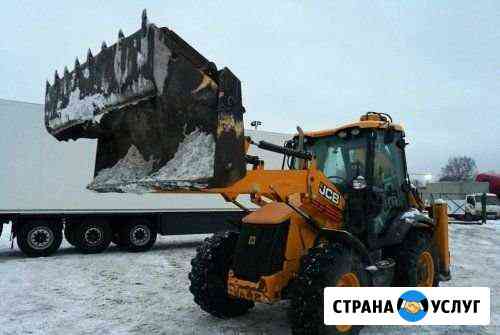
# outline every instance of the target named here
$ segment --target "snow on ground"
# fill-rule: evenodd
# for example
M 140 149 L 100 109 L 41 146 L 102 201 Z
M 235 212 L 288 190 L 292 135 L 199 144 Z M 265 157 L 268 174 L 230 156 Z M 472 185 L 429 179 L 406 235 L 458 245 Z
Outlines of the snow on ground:
M 271 306 L 258 305 L 246 315 L 232 320 L 219 320 L 200 310 L 193 301 L 188 289 L 187 276 L 196 245 L 202 241 L 203 235 L 161 237 L 153 249 L 145 253 L 124 253 L 113 247 L 99 255 L 81 255 L 65 242 L 57 255 L 51 257 L 34 259 L 25 257 L 16 249 L 10 251 L 6 228 L 0 242 L 0 334 L 262 334 L 290 334 L 286 316 L 287 302 Z M 454 279 L 445 286 L 488 286 L 492 288 L 492 325 L 488 327 L 401 327 L 375 326 L 365 327 L 361 334 L 447 334 L 500 334 L 500 303 L 499 270 L 496 258 L 499 254 L 499 233 L 500 221 L 489 221 L 488 225 L 450 225 L 451 249 L 453 261 L 452 274 Z

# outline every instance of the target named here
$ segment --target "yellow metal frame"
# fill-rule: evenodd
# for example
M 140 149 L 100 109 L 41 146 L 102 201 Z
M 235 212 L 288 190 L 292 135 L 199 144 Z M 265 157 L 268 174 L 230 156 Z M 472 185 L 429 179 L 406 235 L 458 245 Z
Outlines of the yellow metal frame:
M 448 209 L 447 205 L 444 201 L 435 203 L 432 208 L 435 225 L 434 237 L 433 242 L 437 247 L 438 252 L 439 256 L 439 268 L 441 273 L 450 274 L 450 262 L 451 264 L 449 247 L 448 220 Z
M 317 167 L 314 160 L 301 170 L 265 170 L 263 165 L 254 165 L 252 170 L 247 171 L 246 176 L 228 187 L 198 190 L 197 193 L 217 193 L 222 195 L 226 200 L 239 205 L 237 201 L 238 195 L 249 194 L 252 201 L 261 208 L 244 218 L 244 223 L 257 224 L 268 224 L 280 221 L 290 220 L 290 225 L 286 247 L 284 264 L 282 270 L 269 276 L 262 276 L 257 283 L 237 278 L 231 270 L 228 276 L 228 294 L 233 297 L 266 303 L 272 303 L 280 300 L 282 290 L 298 272 L 301 258 L 313 245 L 317 235 L 317 230 L 313 229 L 306 221 L 304 215 L 314 218 L 315 222 L 325 229 L 342 229 L 343 213 L 345 206 L 345 201 L 336 187 Z M 442 269 L 449 270 L 450 260 L 449 255 L 446 205 L 435 205 L 434 210 L 434 217 L 436 221 L 436 225 L 433 242 L 437 245 Z M 375 116 L 369 115 L 360 121 L 331 130 L 305 133 L 305 136 L 314 137 L 332 136 L 340 131 L 354 127 L 365 128 L 391 128 L 403 132 L 403 127 L 379 119 Z M 410 192 L 410 205 L 423 210 L 423 204 L 421 200 Z M 326 186 L 331 194 L 335 192 L 338 196 L 326 198 L 320 190 L 324 191 Z M 288 211 L 284 208 L 285 204 L 289 207 Z M 185 190 L 190 194 L 194 190 Z M 245 148 L 248 149 L 248 141 Z
M 346 130 L 352 128 L 359 128 L 363 129 L 365 128 L 386 129 L 391 128 L 398 131 L 403 131 L 403 127 L 400 125 L 392 123 L 385 121 L 381 121 L 375 117 L 369 116 L 369 119 L 363 120 L 358 122 L 352 123 L 335 128 L 331 129 L 317 131 L 305 132 L 305 137 L 323 137 L 335 135 L 342 130 Z

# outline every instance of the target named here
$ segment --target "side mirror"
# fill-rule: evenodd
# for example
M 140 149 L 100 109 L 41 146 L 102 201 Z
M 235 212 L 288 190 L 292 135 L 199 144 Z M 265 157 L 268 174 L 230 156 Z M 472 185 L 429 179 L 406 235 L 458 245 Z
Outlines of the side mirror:
M 404 138 L 400 138 L 398 141 L 397 139 L 396 146 L 402 150 L 404 150 L 407 144 L 409 144 L 405 142 Z

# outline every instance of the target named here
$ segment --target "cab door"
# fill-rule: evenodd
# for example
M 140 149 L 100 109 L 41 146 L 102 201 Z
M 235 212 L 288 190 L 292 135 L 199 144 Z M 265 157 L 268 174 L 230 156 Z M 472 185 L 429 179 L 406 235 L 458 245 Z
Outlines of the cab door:
M 404 151 L 404 138 L 402 132 L 395 132 L 389 133 L 386 131 L 377 130 L 376 134 L 373 153 L 373 186 L 377 187 L 383 190 L 384 198 L 384 205 L 380 215 L 375 218 L 374 227 L 377 234 L 383 231 L 387 223 L 393 219 L 400 213 L 408 208 L 409 204 L 408 194 L 405 190 L 407 186 L 407 180 L 406 163 Z

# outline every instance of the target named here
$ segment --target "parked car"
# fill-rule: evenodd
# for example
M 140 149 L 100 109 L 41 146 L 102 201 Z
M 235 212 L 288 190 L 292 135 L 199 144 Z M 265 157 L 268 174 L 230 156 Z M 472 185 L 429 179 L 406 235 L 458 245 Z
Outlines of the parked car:
M 464 217 L 466 221 L 479 220 L 482 216 L 482 207 L 481 198 L 484 194 L 471 194 L 466 196 L 465 214 Z M 500 218 L 500 200 L 496 194 L 488 193 L 486 196 L 486 215 L 488 219 L 496 219 Z

